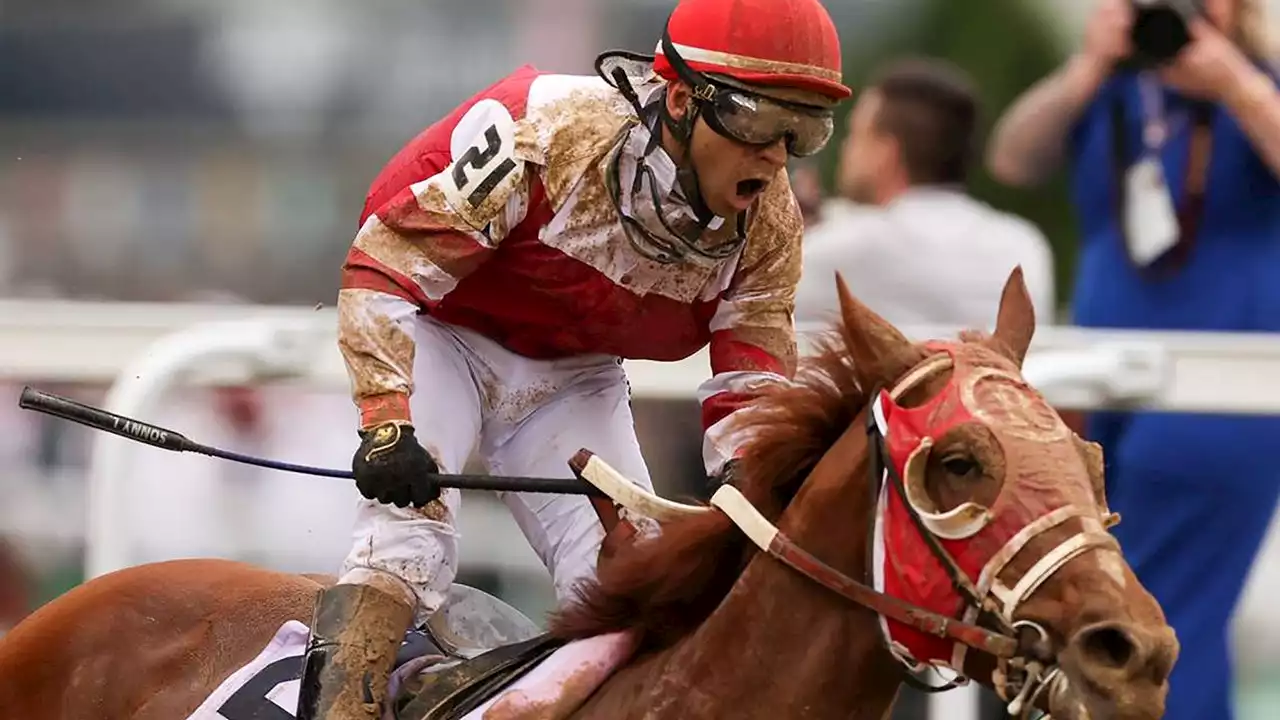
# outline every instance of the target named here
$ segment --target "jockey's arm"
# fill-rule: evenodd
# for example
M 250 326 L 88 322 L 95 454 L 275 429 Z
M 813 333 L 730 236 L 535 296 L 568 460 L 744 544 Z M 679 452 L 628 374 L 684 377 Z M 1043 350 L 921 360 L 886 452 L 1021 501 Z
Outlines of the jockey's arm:
M 751 228 L 739 267 L 711 322 L 710 356 L 712 376 L 700 386 L 698 394 L 704 429 L 703 455 L 707 473 L 713 476 L 737 454 L 745 439 L 745 433 L 734 424 L 766 385 L 789 382 L 794 375 L 797 355 L 794 325 L 794 299 L 801 272 L 801 226 L 798 210 L 790 211 L 761 218 Z
M 472 149 L 490 147 L 482 130 L 470 144 L 450 143 L 468 149 L 437 173 L 404 188 L 370 214 L 357 234 L 344 264 L 338 302 L 339 346 L 347 368 L 363 428 L 390 421 L 411 421 L 408 401 L 414 390 L 414 316 L 439 304 L 459 282 L 492 256 L 499 242 L 523 219 L 527 209 L 531 168 L 506 152 L 476 154 Z

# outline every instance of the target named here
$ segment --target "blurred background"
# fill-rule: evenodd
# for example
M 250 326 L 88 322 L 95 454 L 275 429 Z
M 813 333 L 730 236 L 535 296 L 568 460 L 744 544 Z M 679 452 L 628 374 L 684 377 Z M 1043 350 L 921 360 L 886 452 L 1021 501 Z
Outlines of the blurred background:
M 224 318 L 256 305 L 332 306 L 342 258 L 352 240 L 368 182 L 403 142 L 479 89 L 526 62 L 547 70 L 590 74 L 595 53 L 610 47 L 650 52 L 672 4 L 669 0 L 216 0 L 0 0 L 0 298 L 26 302 L 1 304 L 0 326 L 33 331 L 19 314 L 56 301 L 194 303 Z M 232 557 L 298 571 L 334 572 L 346 552 L 354 489 L 339 481 L 291 476 L 140 448 L 130 461 L 122 523 L 130 528 L 131 562 L 197 555 Z M 1073 0 L 827 0 L 826 5 L 841 31 L 847 83 L 856 87 L 874 63 L 901 53 L 918 52 L 951 59 L 977 78 L 991 121 L 1017 94 L 1058 65 L 1077 41 L 1089 4 Z M 15 397 L 23 384 L 47 377 L 0 377 L 0 629 L 84 579 L 87 483 L 94 437 L 80 427 L 18 410 Z M 202 442 L 297 462 L 345 467 L 355 446 L 354 415 L 344 387 L 285 384 L 174 390 L 146 420 L 173 427 Z M 538 619 L 552 596 L 545 574 L 498 503 L 468 496 L 463 510 L 463 581 L 490 589 Z M 1261 598 L 1280 593 L 1280 543 L 1272 541 L 1259 560 L 1237 630 L 1242 718 L 1275 718 L 1280 710 L 1280 612 Z M 637 424 L 656 484 L 666 496 L 695 495 L 701 487 L 698 416 L 691 385 L 688 397 L 636 398 Z M 1075 232 L 1062 179 L 1037 192 L 1004 189 L 981 173 L 970 187 L 977 197 L 1036 222 L 1053 245 L 1060 301 L 1071 286 Z M 65 375 L 41 387 L 101 404 L 110 380 Z M 830 189 L 840 135 L 814 166 L 821 185 Z M 0 345 L 22 342 L 22 333 L 5 330 Z M 48 363 L 66 366 L 74 358 L 49 356 Z

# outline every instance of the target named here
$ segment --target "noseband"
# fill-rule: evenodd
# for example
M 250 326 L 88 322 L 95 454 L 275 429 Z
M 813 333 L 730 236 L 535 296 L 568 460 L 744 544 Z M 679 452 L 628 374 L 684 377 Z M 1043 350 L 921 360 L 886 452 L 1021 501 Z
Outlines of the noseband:
M 1096 509 L 1067 504 L 1043 515 L 1015 532 L 984 565 L 976 580 L 969 577 L 940 541 L 938 516 L 924 517 L 908 496 L 908 489 L 885 444 L 889 430 L 880 401 L 881 393 L 874 392 L 866 410 L 873 521 L 869 526 L 867 574 L 863 583 L 848 577 L 800 548 L 757 511 L 737 489 L 725 484 L 715 492 L 710 503 L 728 515 L 757 546 L 789 567 L 860 606 L 877 613 L 884 647 L 903 665 L 905 682 L 926 692 L 943 692 L 969 682 L 962 670 L 969 647 L 996 657 L 998 668 L 992 679 L 997 692 L 1007 702 L 1010 715 L 1027 716 L 1045 690 L 1055 694 L 1065 689 L 1065 678 L 1051 659 L 1037 652 L 1049 635 L 1043 627 L 1029 620 L 1013 620 L 1019 606 L 1070 560 L 1094 548 L 1118 548 Z M 957 617 L 949 617 L 910 603 L 876 589 L 876 531 L 888 491 L 899 497 L 916 531 L 949 576 L 952 587 L 965 603 Z M 1009 588 L 999 575 L 1022 549 L 1038 536 L 1073 518 L 1081 522 L 1082 530 L 1063 541 L 1042 557 Z M 889 633 L 889 620 L 934 637 L 955 643 L 950 662 L 919 662 Z M 931 377 L 954 367 L 952 354 L 945 352 L 930 356 L 910 371 L 887 395 L 895 401 Z M 943 686 L 926 685 L 913 674 L 928 667 L 946 667 L 957 673 L 957 677 Z

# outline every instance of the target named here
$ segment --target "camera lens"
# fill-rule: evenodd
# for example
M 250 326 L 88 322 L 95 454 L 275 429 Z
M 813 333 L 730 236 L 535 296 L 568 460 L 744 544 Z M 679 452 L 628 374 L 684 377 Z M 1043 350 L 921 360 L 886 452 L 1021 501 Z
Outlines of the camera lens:
M 1140 8 L 1136 11 L 1131 36 L 1135 50 L 1135 60 L 1141 65 L 1162 65 L 1173 59 L 1177 54 L 1190 40 L 1189 33 L 1186 22 L 1180 13 L 1167 5 Z

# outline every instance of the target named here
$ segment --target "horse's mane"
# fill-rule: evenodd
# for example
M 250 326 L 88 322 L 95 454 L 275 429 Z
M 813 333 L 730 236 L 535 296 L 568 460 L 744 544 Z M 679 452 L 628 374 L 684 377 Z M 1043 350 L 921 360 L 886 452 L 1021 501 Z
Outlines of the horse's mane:
M 714 512 L 664 522 L 660 535 L 623 547 L 599 568 L 598 579 L 579 584 L 576 601 L 551 616 L 550 631 L 559 638 L 575 639 L 626 629 L 639 630 L 643 647 L 663 647 L 686 635 L 704 621 L 722 601 L 754 555 L 755 548 L 724 514 Z M 815 353 L 803 359 L 792 385 L 770 389 L 757 401 L 741 426 L 752 437 L 735 466 L 734 483 L 764 516 L 775 522 L 816 464 L 852 422 L 868 400 L 873 378 L 861 377 L 850 361 L 850 330 L 838 322 L 833 331 L 818 339 Z

